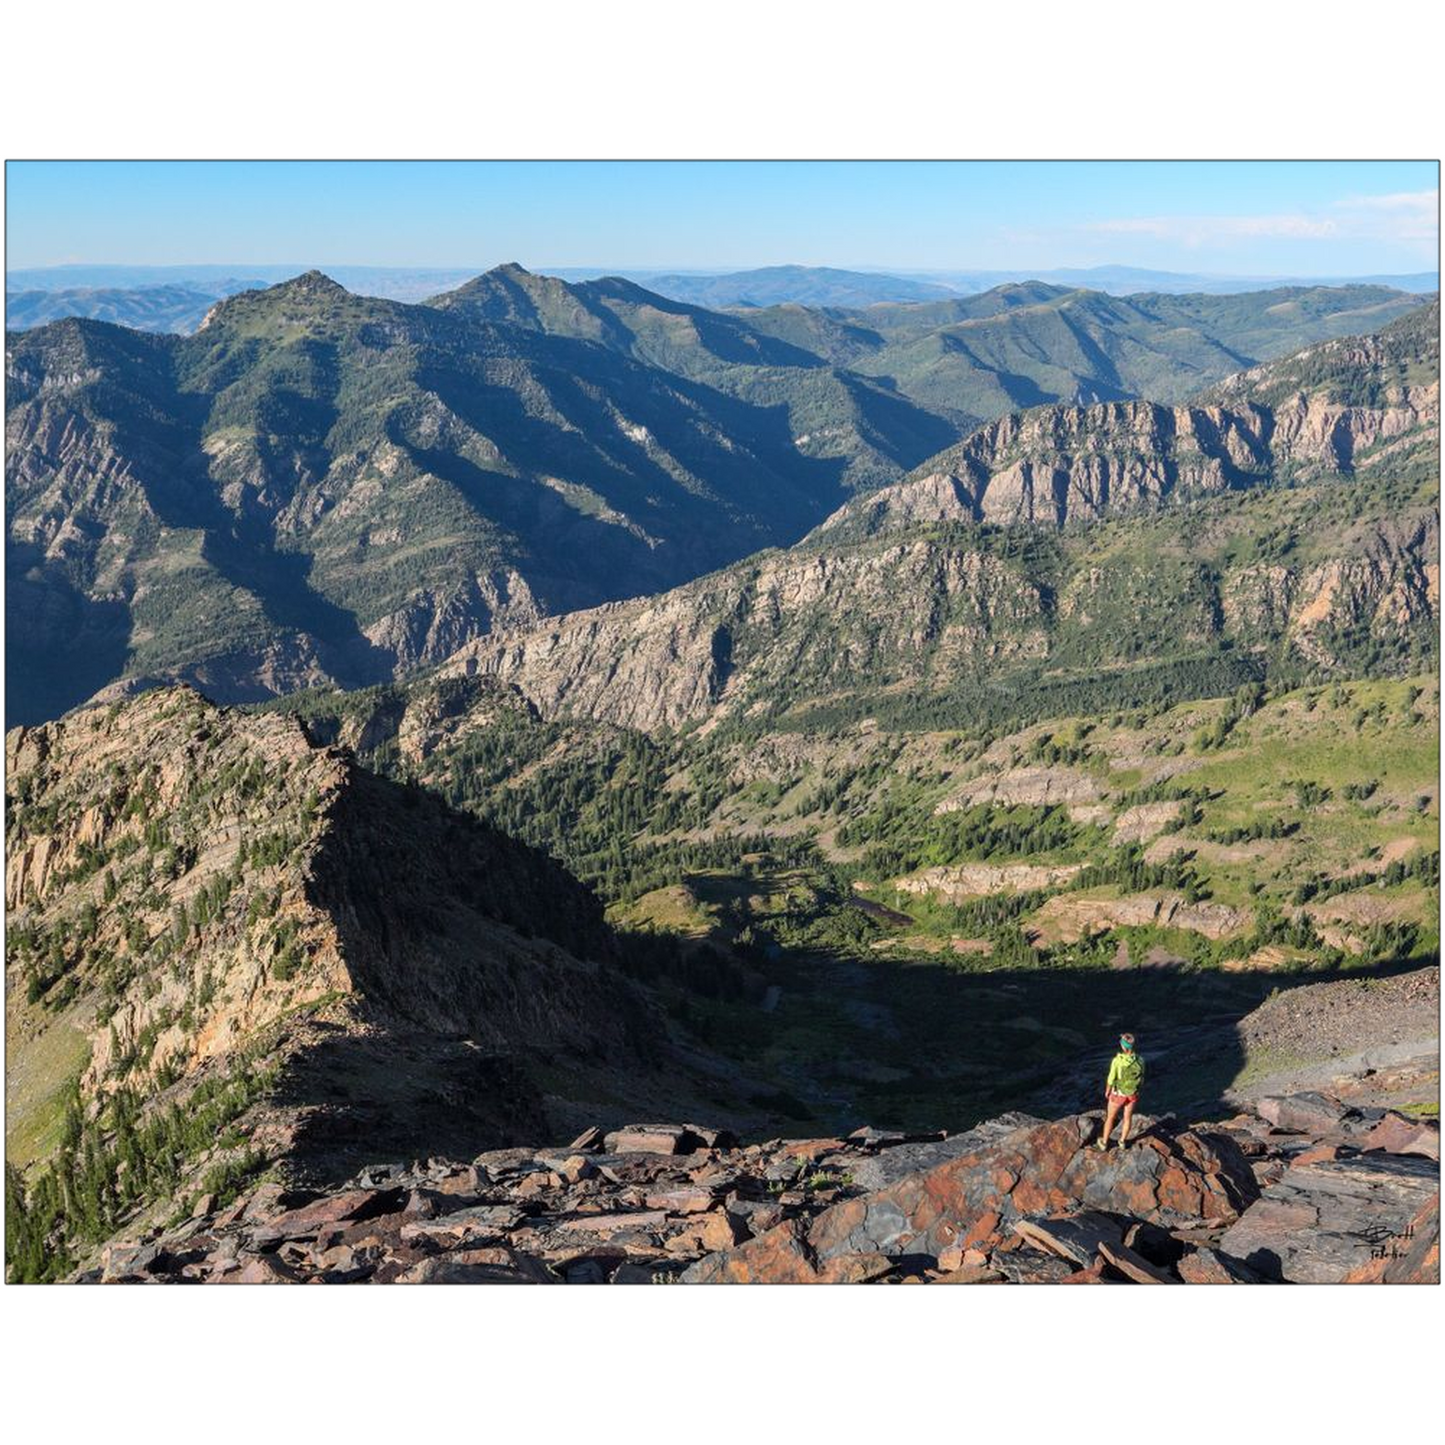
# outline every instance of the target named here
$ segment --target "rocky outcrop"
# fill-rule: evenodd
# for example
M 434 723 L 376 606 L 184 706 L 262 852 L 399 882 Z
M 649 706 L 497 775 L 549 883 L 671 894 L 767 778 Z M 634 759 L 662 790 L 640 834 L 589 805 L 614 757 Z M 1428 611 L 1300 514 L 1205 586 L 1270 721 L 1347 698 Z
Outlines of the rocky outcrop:
M 478 575 L 459 587 L 422 589 L 404 605 L 363 629 L 368 641 L 388 655 L 392 669 L 400 675 L 431 667 L 447 659 L 467 643 L 495 628 L 529 625 L 545 615 L 524 578 L 515 569 L 505 568 Z
M 121 1281 L 713 1283 L 1026 1282 L 1265 1283 L 1299 1279 L 1374 1281 L 1438 1280 L 1438 1166 L 1393 1147 L 1404 1135 L 1376 1132 L 1386 1111 L 1343 1107 L 1319 1096 L 1283 1099 L 1215 1126 L 1137 1117 L 1129 1148 L 1098 1151 L 1098 1113 L 1046 1120 L 1010 1113 L 951 1137 L 862 1128 L 849 1135 L 740 1145 L 725 1132 L 695 1124 L 641 1124 L 588 1131 L 564 1147 L 495 1149 L 468 1161 L 375 1165 L 338 1188 L 318 1193 L 267 1185 L 223 1208 L 203 1199 L 187 1224 L 118 1244 L 87 1277 Z M 1311 1132 L 1287 1132 L 1274 1119 Z
M 1296 1283 L 1338 1283 L 1385 1253 L 1413 1243 L 1407 1232 L 1418 1215 L 1433 1200 L 1438 1209 L 1439 1165 L 1413 1157 L 1367 1153 L 1354 1157 L 1325 1158 L 1293 1164 L 1219 1240 L 1220 1256 L 1239 1261 L 1267 1279 Z
M 916 671 L 939 659 L 950 669 L 1037 655 L 1044 646 L 1044 604 L 1037 590 L 1027 587 L 1002 561 L 966 547 L 937 548 L 925 542 L 909 542 L 858 555 L 810 551 L 782 552 L 644 602 L 616 604 L 484 638 L 461 650 L 443 669 L 445 675 L 492 678 L 516 686 L 544 715 L 571 714 L 649 730 L 673 726 L 771 691 L 791 692 L 800 678 L 816 679 L 819 687 Z
M 1044 946 L 1073 942 L 1120 927 L 1160 927 L 1195 932 L 1212 939 L 1222 939 L 1248 932 L 1253 924 L 1252 912 L 1229 905 L 1206 901 L 1187 902 L 1181 895 L 1131 894 L 1116 898 L 1077 897 L 1064 894 L 1049 899 L 1035 914 L 1028 933 L 1031 941 Z
M 959 696 L 961 709 L 1005 691 L 1096 686 L 1100 660 L 1153 653 L 1154 663 L 1217 657 L 1236 670 L 1248 657 L 1279 648 L 1325 671 L 1359 668 L 1363 656 L 1429 657 L 1439 608 L 1439 531 L 1436 511 L 1424 501 L 1385 515 L 1367 503 L 1364 515 L 1317 528 L 1306 513 L 1290 524 L 1290 562 L 1238 562 L 1231 551 L 1165 568 L 1123 546 L 1103 566 L 1074 533 L 1030 561 L 968 529 L 941 534 L 886 530 L 874 538 L 829 530 L 787 552 L 768 554 L 669 593 L 493 632 L 461 648 L 443 667 L 445 675 L 490 678 L 513 687 L 546 717 L 569 716 L 656 731 L 724 715 L 761 716 L 820 705 L 900 707 L 902 699 Z M 1100 797 L 1099 783 L 1083 768 L 1022 766 L 975 782 L 941 808 L 987 803 L 1087 807 Z
M 946 798 L 936 806 L 935 812 L 944 813 L 981 805 L 1004 807 L 1023 806 L 1056 806 L 1094 803 L 1104 795 L 1096 778 L 1085 772 L 1065 766 L 1030 766 L 1014 768 L 998 773 L 988 773 L 968 784 L 958 795 Z
M 1209 494 L 1255 486 L 1280 475 L 1345 474 L 1400 460 L 1405 448 L 1425 454 L 1439 446 L 1438 308 L 1423 307 L 1375 336 L 1329 341 L 1291 357 L 1241 372 L 1213 389 L 1198 405 L 1169 407 L 1142 401 L 1111 401 L 1089 406 L 1052 405 L 1001 417 L 917 468 L 901 482 L 843 506 L 822 524 L 814 535 L 867 536 L 923 525 L 978 521 L 1059 528 Z
M 1260 419 L 1252 413 L 1237 415 L 1215 408 L 1172 408 L 1140 401 L 1105 403 L 1090 407 L 1049 406 L 1007 416 L 984 426 L 882 494 L 845 505 L 818 529 L 819 535 L 835 531 L 876 533 L 925 522 L 976 521 L 1057 527 L 1256 482 L 1264 477 L 1273 461 L 1262 439 Z
M 913 875 L 895 880 L 889 885 L 899 892 L 920 895 L 935 895 L 948 902 L 959 902 L 966 899 L 1002 893 L 1027 892 L 1040 889 L 1057 887 L 1067 882 L 1081 871 L 1083 864 L 1053 865 L 1012 864 L 1008 865 L 965 864 L 930 868 Z

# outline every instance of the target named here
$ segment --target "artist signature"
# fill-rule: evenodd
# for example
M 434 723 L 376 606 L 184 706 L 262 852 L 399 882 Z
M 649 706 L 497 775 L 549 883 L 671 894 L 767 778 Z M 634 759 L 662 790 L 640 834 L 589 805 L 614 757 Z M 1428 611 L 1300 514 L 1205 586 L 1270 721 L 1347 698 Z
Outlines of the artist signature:
M 1370 1255 L 1371 1259 L 1392 1259 L 1402 1257 L 1414 1237 L 1413 1226 L 1407 1226 L 1403 1232 L 1394 1233 L 1382 1226 L 1372 1226 L 1363 1231 L 1363 1238 L 1372 1245 Z

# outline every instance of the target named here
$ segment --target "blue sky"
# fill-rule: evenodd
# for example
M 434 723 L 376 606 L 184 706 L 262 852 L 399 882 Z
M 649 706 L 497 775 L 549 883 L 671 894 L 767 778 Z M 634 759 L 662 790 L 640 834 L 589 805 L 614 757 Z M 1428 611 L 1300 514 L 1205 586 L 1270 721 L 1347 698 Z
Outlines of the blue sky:
M 482 268 L 509 259 L 531 267 L 738 268 L 786 262 L 896 269 L 1051 268 L 1109 263 L 1225 274 L 1345 275 L 1429 270 L 1438 264 L 1438 166 L 1433 162 L 1140 163 L 1124 162 L 716 163 L 392 162 L 12 162 L 7 164 L 7 267 L 14 268 L 79 262 L 123 264 L 315 264 Z

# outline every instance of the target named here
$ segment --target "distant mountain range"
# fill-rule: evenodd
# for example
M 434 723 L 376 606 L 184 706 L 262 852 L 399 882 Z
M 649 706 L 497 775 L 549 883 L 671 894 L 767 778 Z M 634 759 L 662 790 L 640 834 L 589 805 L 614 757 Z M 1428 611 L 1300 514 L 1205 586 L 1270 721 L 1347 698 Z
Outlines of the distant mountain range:
M 1035 279 L 1074 288 L 1088 288 L 1116 295 L 1130 295 L 1147 292 L 1229 294 L 1278 288 L 1363 285 L 1382 286 L 1422 295 L 1439 289 L 1439 271 L 1406 274 L 1315 277 L 1287 276 L 1236 276 L 1201 273 L 1182 273 L 1113 265 L 1046 270 L 929 272 L 917 273 L 918 277 L 967 292 L 988 290 L 1001 285 Z
M 666 274 L 645 273 L 634 277 L 650 289 L 668 297 L 711 308 L 764 307 L 779 304 L 796 304 L 814 307 L 863 307 L 871 304 L 937 300 L 955 294 L 959 288 L 934 280 L 915 279 L 886 274 L 784 264 L 720 275 Z
M 144 331 L 188 334 L 197 329 L 217 299 L 265 284 L 258 281 L 227 279 L 205 288 L 174 284 L 131 288 L 115 287 L 75 288 L 10 292 L 6 298 L 6 324 L 12 330 L 26 330 L 65 318 L 78 317 L 106 321 Z
M 1114 297 L 1034 283 L 969 297 L 850 310 L 782 306 L 727 313 L 686 305 L 617 278 L 570 284 L 509 264 L 419 306 L 355 295 L 317 272 L 221 301 L 194 336 L 154 335 L 93 320 L 65 320 L 9 337 L 7 406 L 8 705 L 16 722 L 53 717 L 104 688 L 179 678 L 224 701 L 256 699 L 324 683 L 362 687 L 435 665 L 488 631 L 675 587 L 769 547 L 792 545 L 854 495 L 892 485 L 990 419 L 1031 405 L 1143 400 L 1168 404 L 1314 340 L 1376 330 L 1418 303 L 1386 288 L 1285 290 L 1232 297 Z
M 1438 1033 L 1439 304 L 1381 286 L 1119 296 L 1036 281 L 906 303 L 706 309 L 615 277 L 568 282 L 507 264 L 415 304 L 355 294 L 317 271 L 213 301 L 189 336 L 68 317 L 7 336 L 7 687 L 16 726 L 7 734 L 7 1276 L 13 1280 L 929 1279 L 1241 1279 L 1438 1278 Z M 1039 1120 L 1093 1102 L 1122 1011 L 1150 1045 L 1153 1110 L 1232 1121 L 1206 1137 L 1155 1125 L 1127 1154 L 1097 1154 L 1088 1117 Z M 1415 1241 L 1395 1276 L 1368 1262 L 1379 1232 Z M 1124 1179 L 1128 1219 L 1073 1208 Z M 1298 1162 L 1318 1119 L 1330 1138 L 1325 1166 Z M 1391 1066 L 1364 1092 L 1366 1054 L 1389 1042 Z M 1298 1187 L 1318 1228 L 1278 1222 Z M 731 1148 L 788 1129 L 808 1140 Z
M 594 268 L 553 268 L 549 273 L 572 283 L 620 276 L 670 299 L 715 309 L 801 305 L 816 308 L 864 308 L 879 304 L 926 302 L 991 291 L 1002 286 L 1035 282 L 1120 296 L 1147 294 L 1234 294 L 1287 287 L 1313 288 L 1369 285 L 1422 295 L 1439 289 L 1438 272 L 1352 277 L 1232 277 L 1109 266 L 1080 269 L 944 271 L 900 274 L 810 266 L 784 265 L 721 273 Z M 279 282 L 307 270 L 304 265 L 166 266 L 69 265 L 7 272 L 7 327 L 23 329 L 72 315 L 110 320 L 142 329 L 187 333 L 196 328 L 208 308 L 203 301 Z M 476 268 L 409 268 L 338 266 L 321 269 L 352 292 L 414 303 L 462 285 L 476 275 Z

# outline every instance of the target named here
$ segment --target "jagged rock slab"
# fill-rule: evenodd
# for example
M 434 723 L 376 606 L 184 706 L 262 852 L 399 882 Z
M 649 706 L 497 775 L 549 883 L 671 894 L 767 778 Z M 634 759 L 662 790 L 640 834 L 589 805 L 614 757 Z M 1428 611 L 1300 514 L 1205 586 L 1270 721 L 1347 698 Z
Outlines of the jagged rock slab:
M 1377 1250 L 1399 1248 L 1413 1219 L 1439 1190 L 1439 1168 L 1432 1161 L 1405 1156 L 1374 1154 L 1290 1167 L 1219 1239 L 1219 1255 L 1240 1261 L 1266 1278 L 1299 1283 L 1343 1282 L 1354 1270 L 1367 1266 Z
M 1010 1112 L 982 1124 L 971 1130 L 935 1141 L 905 1143 L 886 1148 L 875 1157 L 866 1159 L 852 1166 L 851 1173 L 856 1184 L 867 1190 L 883 1189 L 909 1175 L 929 1170 L 950 1160 L 981 1149 L 1006 1137 L 1015 1130 L 1042 1124 L 1043 1120 L 1024 1113 Z
M 1041 1220 L 1022 1219 L 1014 1222 L 1013 1230 L 1029 1244 L 1072 1261 L 1080 1267 L 1090 1266 L 1104 1245 L 1122 1246 L 1125 1226 L 1117 1217 L 1094 1211 L 1085 1211 L 1075 1215 L 1054 1216 Z

